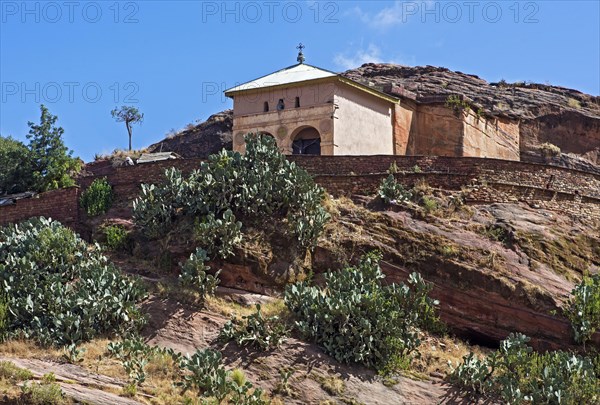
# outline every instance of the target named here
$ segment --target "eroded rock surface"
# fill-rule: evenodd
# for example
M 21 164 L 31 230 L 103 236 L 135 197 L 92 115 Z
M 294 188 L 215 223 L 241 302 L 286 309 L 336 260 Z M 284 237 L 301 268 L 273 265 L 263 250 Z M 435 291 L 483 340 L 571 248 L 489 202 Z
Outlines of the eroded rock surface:
M 38 359 L 28 359 L 8 357 L 0 357 L 0 361 L 7 361 L 11 362 L 18 367 L 29 370 L 37 379 L 48 373 L 53 373 L 64 394 L 68 397 L 80 403 L 99 405 L 109 404 L 120 405 L 138 405 L 142 403 L 129 399 L 104 390 L 109 389 L 120 391 L 126 382 L 120 380 L 115 378 L 99 374 L 93 373 L 79 366 L 66 363 L 59 363 L 51 361 Z
M 283 398 L 284 404 L 317 404 L 328 399 L 332 403 L 392 404 L 475 403 L 472 399 L 465 399 L 455 389 L 438 378 L 432 378 L 426 381 L 418 381 L 404 377 L 399 377 L 396 383 L 387 387 L 374 371 L 358 366 L 348 366 L 338 363 L 313 344 L 290 338 L 280 347 L 272 351 L 262 352 L 240 347 L 233 343 L 223 346 L 216 341 L 220 329 L 229 318 L 207 311 L 194 311 L 170 299 L 165 300 L 151 299 L 146 308 L 149 314 L 149 324 L 144 333 L 150 344 L 173 348 L 184 353 L 192 353 L 199 349 L 210 347 L 222 350 L 224 362 L 227 368 L 241 368 L 252 383 L 268 392 L 275 392 L 281 378 L 279 371 L 285 368 L 295 370 L 289 382 L 291 393 Z M 326 379 L 335 379 L 341 388 L 339 393 L 328 392 L 323 383 Z
M 185 158 L 206 158 L 211 154 L 219 152 L 224 148 L 230 150 L 232 149 L 232 140 L 233 110 L 226 110 L 210 116 L 206 121 L 191 128 L 182 131 L 171 137 L 165 139 L 148 147 L 149 152 L 161 152 L 171 151 L 176 153 Z
M 382 267 L 390 282 L 403 282 L 411 272 L 418 271 L 435 286 L 432 294 L 441 301 L 440 314 L 453 331 L 478 343 L 494 345 L 512 332 L 521 332 L 531 337 L 533 345 L 540 349 L 575 347 L 569 321 L 561 315 L 573 288 L 584 272 L 597 273 L 600 269 L 600 229 L 595 225 L 521 203 L 494 204 L 473 206 L 471 217 L 422 217 L 404 206 L 394 210 L 378 211 L 348 203 L 332 219 L 311 258 L 315 278 L 318 283 L 322 273 L 356 261 L 361 254 L 377 249 L 384 253 Z M 223 265 L 220 278 L 222 285 L 268 295 L 281 289 L 275 270 L 265 273 L 264 268 L 272 268 L 268 260 L 260 265 L 245 252 L 236 256 L 248 258 L 237 266 Z M 371 198 L 359 197 L 357 202 L 369 205 Z M 594 341 L 600 348 L 600 332 L 594 336 Z

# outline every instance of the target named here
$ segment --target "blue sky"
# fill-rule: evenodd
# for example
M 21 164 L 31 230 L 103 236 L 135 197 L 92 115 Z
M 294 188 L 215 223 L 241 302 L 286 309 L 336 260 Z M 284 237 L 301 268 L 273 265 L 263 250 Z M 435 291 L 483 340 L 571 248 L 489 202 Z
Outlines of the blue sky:
M 25 140 L 27 121 L 39 121 L 39 104 L 44 103 L 59 119 L 67 145 L 88 162 L 96 154 L 127 147 L 126 126 L 111 119 L 110 109 L 124 104 L 135 105 L 146 114 L 144 124 L 134 128 L 133 143 L 135 148 L 146 146 L 163 138 L 165 134 L 232 106 L 231 101 L 222 96 L 222 90 L 295 63 L 298 42 L 304 43 L 307 62 L 337 72 L 369 62 L 392 62 L 409 65 L 436 65 L 477 75 L 489 81 L 532 81 L 570 87 L 595 95 L 600 95 L 600 1 L 303 1 L 95 1 L 0 1 L 0 134 Z

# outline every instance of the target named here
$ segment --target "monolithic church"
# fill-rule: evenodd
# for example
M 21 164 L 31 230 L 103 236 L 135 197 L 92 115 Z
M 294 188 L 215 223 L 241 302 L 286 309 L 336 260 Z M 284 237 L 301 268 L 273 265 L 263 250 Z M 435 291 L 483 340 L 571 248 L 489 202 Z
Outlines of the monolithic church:
M 417 102 L 413 93 L 395 85 L 380 89 L 367 83 L 360 83 L 336 73 L 304 63 L 301 45 L 296 64 L 226 90 L 225 95 L 233 99 L 233 149 L 239 151 L 244 151 L 244 134 L 260 132 L 274 137 L 282 151 L 287 154 L 342 155 L 426 155 L 480 157 L 519 160 L 519 132 L 517 123 L 497 117 L 488 118 L 471 108 L 461 98 L 433 97 Z

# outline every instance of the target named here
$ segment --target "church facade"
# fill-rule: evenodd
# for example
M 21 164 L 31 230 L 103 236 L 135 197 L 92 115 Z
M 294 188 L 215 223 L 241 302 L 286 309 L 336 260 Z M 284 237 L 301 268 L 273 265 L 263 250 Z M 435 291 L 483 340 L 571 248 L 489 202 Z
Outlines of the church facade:
M 459 112 L 447 107 L 443 101 L 426 104 L 419 103 L 400 90 L 395 93 L 393 84 L 385 92 L 362 83 L 356 82 L 339 74 L 304 63 L 304 57 L 300 51 L 297 64 L 226 90 L 225 95 L 233 99 L 233 149 L 241 152 L 245 151 L 244 136 L 248 133 L 263 133 L 274 137 L 281 150 L 287 154 L 346 155 L 428 155 L 490 157 L 514 160 L 519 160 L 519 144 L 518 135 L 513 137 L 504 123 L 490 122 L 472 112 Z

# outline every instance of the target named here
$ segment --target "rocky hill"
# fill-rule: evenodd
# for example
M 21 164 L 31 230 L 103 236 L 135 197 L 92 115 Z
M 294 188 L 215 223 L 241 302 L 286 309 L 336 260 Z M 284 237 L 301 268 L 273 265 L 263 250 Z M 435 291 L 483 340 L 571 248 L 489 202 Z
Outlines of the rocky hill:
M 233 110 L 226 110 L 210 116 L 205 122 L 182 131 L 148 147 L 148 152 L 164 152 L 171 151 L 176 153 L 185 158 L 197 157 L 204 158 L 223 149 L 232 149 L 232 143 Z
M 461 95 L 485 115 L 506 117 L 519 122 L 522 153 L 533 150 L 543 143 L 548 142 L 558 146 L 564 154 L 574 154 L 596 164 L 600 161 L 600 96 L 589 95 L 572 89 L 544 84 L 524 82 L 510 83 L 503 82 L 490 83 L 474 75 L 451 70 L 442 67 L 426 66 L 411 67 L 392 64 L 367 63 L 356 69 L 346 71 L 342 75 L 399 97 L 398 88 L 402 95 L 423 103 L 442 102 L 450 95 L 457 94 Z M 150 151 L 173 151 L 185 157 L 205 157 L 223 147 L 230 148 L 232 136 L 232 110 L 226 110 L 210 117 L 207 121 L 150 146 Z
M 399 86 L 405 95 L 414 97 L 417 102 L 426 102 L 438 99 L 443 100 L 448 96 L 454 94 L 462 95 L 485 115 L 506 117 L 518 121 L 521 138 L 521 151 L 530 150 L 543 143 L 548 142 L 558 146 L 563 152 L 581 155 L 596 163 L 600 158 L 600 97 L 585 94 L 576 90 L 551 85 L 525 82 L 507 83 L 503 81 L 496 83 L 489 83 L 477 76 L 434 66 L 413 67 L 390 64 L 381 64 L 367 63 L 356 69 L 345 71 L 343 75 L 354 80 L 380 89 L 393 95 L 397 95 L 389 85 Z

